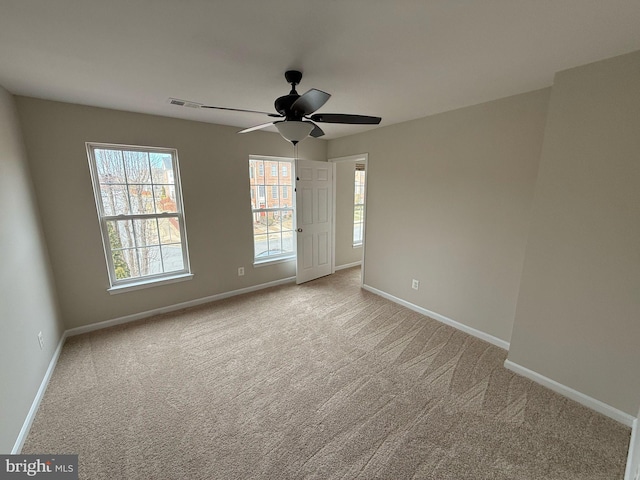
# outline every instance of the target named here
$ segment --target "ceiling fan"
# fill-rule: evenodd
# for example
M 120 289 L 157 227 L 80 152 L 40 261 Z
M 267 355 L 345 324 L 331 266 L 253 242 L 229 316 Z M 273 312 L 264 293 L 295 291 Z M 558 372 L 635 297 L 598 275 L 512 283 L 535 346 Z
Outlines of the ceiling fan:
M 311 89 L 302 95 L 297 94 L 296 87 L 302 79 L 302 72 L 295 70 L 285 71 L 285 79 L 291 86 L 291 90 L 288 95 L 281 96 L 275 100 L 274 106 L 277 113 L 204 105 L 199 106 L 203 108 L 264 114 L 270 117 L 281 119 L 254 126 L 238 132 L 242 134 L 266 128 L 274 125 L 285 139 L 295 145 L 309 135 L 316 138 L 324 135 L 323 130 L 315 123 L 364 124 L 378 125 L 381 121 L 381 117 L 349 114 L 323 113 L 314 113 L 328 101 L 331 95 L 318 89 Z

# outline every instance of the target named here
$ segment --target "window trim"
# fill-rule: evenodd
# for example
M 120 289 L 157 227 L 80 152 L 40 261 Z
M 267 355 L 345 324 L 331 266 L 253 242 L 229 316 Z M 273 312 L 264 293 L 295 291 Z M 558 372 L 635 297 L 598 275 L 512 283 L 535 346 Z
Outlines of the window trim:
M 164 277 L 160 279 L 150 280 L 146 280 L 147 277 L 140 277 L 146 279 L 143 281 L 128 283 L 124 285 L 117 285 L 107 289 L 110 295 L 113 295 L 142 289 L 154 286 L 164 285 L 174 283 L 191 280 L 194 276 L 192 273 L 181 274 Z
M 110 286 L 107 291 L 112 294 L 187 280 L 193 278 L 189 261 L 188 246 L 178 155 L 177 149 L 171 148 L 91 142 L 85 142 L 95 202 Z M 172 159 L 173 183 L 175 190 L 176 212 L 109 215 L 105 214 L 95 156 L 95 151 L 100 149 L 170 154 Z M 117 279 L 114 266 L 108 232 L 107 222 L 121 220 L 150 219 L 171 218 L 177 217 L 180 229 L 183 269 L 167 272 L 125 279 Z

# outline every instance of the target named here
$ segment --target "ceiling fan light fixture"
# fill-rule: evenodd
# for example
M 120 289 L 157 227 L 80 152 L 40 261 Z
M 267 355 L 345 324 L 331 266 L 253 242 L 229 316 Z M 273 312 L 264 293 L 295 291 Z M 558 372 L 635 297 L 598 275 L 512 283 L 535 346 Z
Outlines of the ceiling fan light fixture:
M 300 141 L 309 136 L 314 127 L 313 123 L 295 120 L 285 121 L 275 122 L 275 126 L 283 138 L 295 145 Z

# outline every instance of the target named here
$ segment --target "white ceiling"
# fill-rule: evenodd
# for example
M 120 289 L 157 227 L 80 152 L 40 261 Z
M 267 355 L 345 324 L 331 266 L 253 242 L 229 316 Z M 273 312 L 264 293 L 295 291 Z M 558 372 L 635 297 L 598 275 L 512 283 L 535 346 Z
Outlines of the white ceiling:
M 552 85 L 554 72 L 640 49 L 640 0 L 37 0 L 0 0 L 0 84 L 14 94 L 245 127 L 269 121 L 264 115 L 181 108 L 167 104 L 169 96 L 211 105 L 273 112 L 273 100 L 289 91 L 282 74 L 293 67 L 305 72 L 298 92 L 317 87 L 333 95 L 320 112 L 374 115 L 383 117 L 383 126 Z M 322 125 L 327 138 L 335 138 L 373 127 Z

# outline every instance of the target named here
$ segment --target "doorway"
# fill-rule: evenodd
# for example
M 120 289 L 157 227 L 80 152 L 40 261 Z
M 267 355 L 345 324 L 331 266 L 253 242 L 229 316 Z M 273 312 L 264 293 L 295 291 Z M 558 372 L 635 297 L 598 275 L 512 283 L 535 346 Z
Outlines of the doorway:
M 334 213 L 333 217 L 334 271 L 361 265 L 361 283 L 364 278 L 364 261 L 366 238 L 366 192 L 368 160 L 367 153 L 331 159 L 328 161 L 335 164 L 334 187 Z

